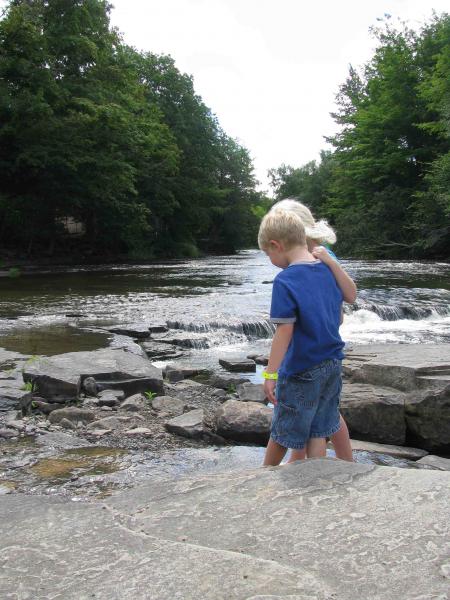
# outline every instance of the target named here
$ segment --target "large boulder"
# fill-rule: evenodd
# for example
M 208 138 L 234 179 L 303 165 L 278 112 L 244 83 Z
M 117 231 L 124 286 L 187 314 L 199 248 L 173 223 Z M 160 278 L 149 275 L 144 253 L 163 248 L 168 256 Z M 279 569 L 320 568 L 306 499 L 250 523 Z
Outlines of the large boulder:
M 102 349 L 97 351 L 87 352 L 74 352 L 42 358 L 25 365 L 23 375 L 24 381 L 34 383 L 36 390 L 46 399 L 61 396 L 69 398 L 75 398 L 82 387 L 84 379 L 90 377 L 94 378 L 99 389 L 122 389 L 127 397 L 140 392 L 151 391 L 159 394 L 163 393 L 163 383 L 162 372 L 151 364 L 147 359 L 121 349 Z
M 228 400 L 218 408 L 215 414 L 215 427 L 217 434 L 225 438 L 238 441 L 265 445 L 269 439 L 272 416 L 272 410 L 260 403 L 254 402 L 243 402 L 235 400 Z
M 428 450 L 438 450 L 443 453 L 450 453 L 450 384 L 444 390 L 430 390 L 426 392 L 419 392 L 408 394 L 406 398 L 405 405 L 406 421 L 410 438 L 414 443 Z
M 346 358 L 343 365 L 344 372 L 352 381 L 393 388 L 407 392 L 422 389 L 434 388 L 441 389 L 450 383 L 450 344 L 386 344 L 382 345 L 357 346 L 346 350 Z
M 400 391 L 371 385 L 354 383 L 344 383 L 341 398 L 340 410 L 348 425 L 351 436 L 357 439 L 365 440 L 387 444 L 401 445 L 405 444 L 406 430 L 404 404 L 405 395 Z

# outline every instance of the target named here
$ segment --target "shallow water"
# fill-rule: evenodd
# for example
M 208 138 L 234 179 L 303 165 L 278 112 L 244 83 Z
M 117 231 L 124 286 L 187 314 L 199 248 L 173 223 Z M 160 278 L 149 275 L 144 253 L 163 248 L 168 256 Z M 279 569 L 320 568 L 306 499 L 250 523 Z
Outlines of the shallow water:
M 54 269 L 13 279 L 0 278 L 0 347 L 28 354 L 50 354 L 79 350 L 89 350 L 117 343 L 117 337 L 104 330 L 114 325 L 128 323 L 164 323 L 191 336 L 198 347 L 191 349 L 180 362 L 207 368 L 218 368 L 218 357 L 224 355 L 244 355 L 250 352 L 266 352 L 273 331 L 267 320 L 270 302 L 271 282 L 278 271 L 260 251 L 245 251 L 237 255 L 145 265 L 124 265 Z M 346 307 L 346 316 L 341 331 L 343 338 L 349 343 L 422 343 L 450 341 L 450 267 L 449 263 L 343 260 L 343 265 L 356 280 L 359 291 L 356 305 Z

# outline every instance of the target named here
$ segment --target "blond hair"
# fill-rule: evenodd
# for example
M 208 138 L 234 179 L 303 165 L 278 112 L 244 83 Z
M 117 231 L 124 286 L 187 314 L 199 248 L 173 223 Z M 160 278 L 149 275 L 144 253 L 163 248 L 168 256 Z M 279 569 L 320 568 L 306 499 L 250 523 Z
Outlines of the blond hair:
M 286 250 L 290 250 L 293 246 L 306 246 L 306 241 L 305 228 L 301 219 L 297 214 L 292 211 L 278 209 L 275 211 L 269 211 L 263 218 L 259 229 L 258 238 L 258 242 L 260 249 L 265 250 L 269 247 L 271 240 L 282 242 Z
M 310 210 L 303 204 L 293 198 L 287 198 L 278 202 L 271 207 L 270 212 L 280 210 L 293 212 L 300 217 L 304 225 L 306 237 L 320 243 L 334 244 L 336 241 L 336 235 L 333 229 L 328 224 L 326 220 L 315 221 L 315 220 Z

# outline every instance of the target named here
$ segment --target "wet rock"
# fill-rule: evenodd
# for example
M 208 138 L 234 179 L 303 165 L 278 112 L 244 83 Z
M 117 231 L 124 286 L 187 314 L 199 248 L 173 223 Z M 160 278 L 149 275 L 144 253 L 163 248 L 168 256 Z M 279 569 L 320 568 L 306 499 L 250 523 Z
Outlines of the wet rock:
M 225 438 L 237 441 L 261 444 L 266 444 L 269 438 L 272 416 L 272 410 L 260 403 L 252 402 L 243 402 L 236 400 L 229 400 L 218 408 L 215 414 L 215 427 L 216 433 Z
M 355 440 L 351 440 L 352 450 L 357 451 L 375 452 L 380 454 L 384 454 L 398 458 L 417 461 L 427 455 L 429 453 L 422 449 L 409 447 L 374 443 L 365 441 Z
M 148 407 L 148 401 L 146 397 L 142 394 L 136 394 L 131 396 L 124 401 L 121 405 L 121 409 L 129 411 L 136 412 L 143 410 Z
M 130 437 L 139 436 L 151 436 L 153 432 L 149 429 L 144 427 L 136 427 L 138 428 L 131 429 L 124 432 L 124 435 L 126 435 Z
M 125 325 L 109 329 L 110 332 L 113 333 L 128 336 L 137 339 L 146 339 L 150 337 L 150 333 L 149 329 L 147 325 L 138 325 L 134 324 L 132 325 Z
M 250 381 L 246 378 L 240 378 L 231 376 L 223 375 L 214 375 L 207 381 L 210 386 L 225 390 L 225 391 L 235 393 L 238 385 Z
M 401 445 L 405 444 L 406 429 L 404 404 L 406 395 L 397 390 L 358 383 L 348 383 L 344 382 L 341 399 L 340 410 L 346 421 L 352 438 L 387 444 Z
M 163 324 L 157 324 L 153 325 L 150 325 L 148 329 L 152 334 L 155 333 L 161 333 L 168 332 L 169 330 L 167 326 Z
M 172 419 L 165 424 L 166 430 L 170 432 L 184 437 L 193 438 L 201 438 L 205 430 L 203 421 L 204 419 L 204 413 L 203 409 L 196 409 L 183 414 Z
M 439 451 L 445 453 L 450 452 L 450 384 L 442 390 L 430 390 L 426 392 L 417 392 L 409 394 L 406 399 L 405 404 L 406 421 L 411 441 L 412 440 L 420 446 L 429 450 Z
M 239 400 L 245 402 L 257 402 L 265 404 L 269 403 L 268 402 L 264 390 L 263 384 L 255 384 L 246 382 L 238 385 L 236 390 Z
M 245 358 L 238 358 L 240 357 L 232 358 L 228 357 L 226 358 L 220 358 L 219 363 L 222 367 L 229 371 L 236 372 L 256 372 L 256 363 L 252 360 Z
M 99 387 L 103 389 L 120 389 L 124 391 L 126 396 L 149 390 L 160 394 L 163 393 L 163 381 L 161 371 L 155 367 L 145 358 L 133 354 L 122 349 L 111 349 L 107 348 L 91 352 L 76 352 L 41 358 L 26 366 L 23 375 L 25 381 L 35 383 L 38 393 L 48 400 L 60 396 L 71 398 L 76 398 L 85 379 L 93 376 Z
M 155 397 L 152 401 L 152 408 L 157 411 L 161 411 L 171 415 L 177 416 L 183 414 L 186 407 L 185 403 L 182 400 L 168 396 L 161 396 Z
M 168 365 L 163 371 L 164 375 L 171 383 L 175 383 L 183 380 L 189 377 L 194 377 L 192 376 L 198 375 L 199 371 L 198 369 L 193 369 L 189 368 L 179 367 L 175 365 Z
M 87 377 L 83 380 L 82 387 L 84 392 L 89 396 L 96 397 L 99 390 L 96 380 L 92 377 Z
M 268 360 L 269 360 L 268 356 L 256 354 L 251 354 L 247 356 L 247 358 L 252 360 L 257 364 L 266 366 L 268 364 Z
M 13 438 L 17 436 L 17 432 L 16 432 L 11 429 L 4 428 L 0 428 L 0 438 L 3 439 L 9 439 Z
M 13 382 L 8 382 L 8 385 L 4 385 L 0 386 L 0 412 L 8 411 L 9 410 L 19 408 L 20 406 L 21 399 L 29 395 L 29 391 L 21 389 L 23 382 L 15 382 L 14 381 L 14 385 L 9 385 L 13 383 Z
M 171 346 L 155 341 L 150 341 L 148 342 L 143 342 L 142 347 L 148 357 L 149 358 L 155 361 L 158 360 L 164 360 L 166 359 L 171 360 L 176 359 L 181 357 L 185 354 L 180 351 L 175 349 Z
M 39 436 L 36 439 L 36 443 L 40 446 L 58 449 L 67 449 L 92 446 L 91 444 L 85 440 L 80 439 L 77 437 L 61 432 L 49 432 Z
M 450 458 L 445 458 L 438 456 L 433 455 L 429 455 L 422 458 L 417 461 L 418 463 L 432 467 L 434 469 L 444 471 L 450 471 Z
M 110 433 L 111 433 L 112 430 L 110 429 L 95 429 L 91 431 L 90 430 L 89 434 L 97 438 L 101 438 Z
M 122 427 L 126 425 L 130 425 L 132 424 L 137 425 L 137 421 L 144 420 L 140 415 L 136 415 L 132 416 L 111 416 L 107 417 L 94 421 L 87 426 L 87 430 L 107 429 L 114 430 Z
M 49 415 L 49 419 L 50 423 L 55 424 L 59 424 L 63 418 L 76 423 L 80 421 L 84 424 L 92 422 L 96 419 L 95 413 L 91 410 L 82 408 L 72 407 L 67 407 L 62 409 L 58 409 L 54 411 Z

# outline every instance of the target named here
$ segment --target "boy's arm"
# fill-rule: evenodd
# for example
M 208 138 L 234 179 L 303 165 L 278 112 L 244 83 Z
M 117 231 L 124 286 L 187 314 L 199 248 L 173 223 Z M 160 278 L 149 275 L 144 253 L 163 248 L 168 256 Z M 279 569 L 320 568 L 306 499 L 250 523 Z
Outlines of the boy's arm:
M 272 342 L 269 360 L 266 370 L 267 373 L 276 373 L 279 369 L 292 338 L 294 326 L 294 323 L 284 323 L 282 324 L 278 324 Z M 266 395 L 273 404 L 276 404 L 275 391 L 276 381 L 266 379 L 264 383 L 264 388 Z
M 338 285 L 342 292 L 344 301 L 350 303 L 355 302 L 357 293 L 356 285 L 352 279 L 341 266 L 337 261 L 332 258 L 323 246 L 319 246 L 313 249 L 312 254 L 326 264 L 332 272 Z

